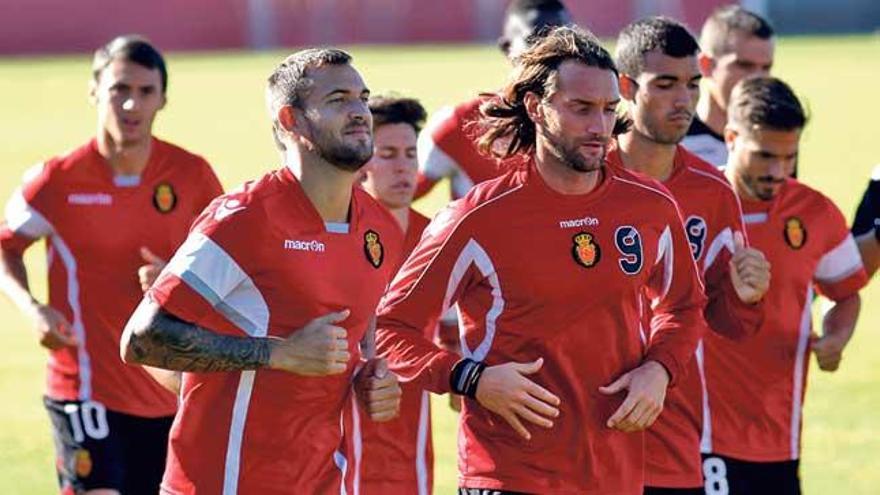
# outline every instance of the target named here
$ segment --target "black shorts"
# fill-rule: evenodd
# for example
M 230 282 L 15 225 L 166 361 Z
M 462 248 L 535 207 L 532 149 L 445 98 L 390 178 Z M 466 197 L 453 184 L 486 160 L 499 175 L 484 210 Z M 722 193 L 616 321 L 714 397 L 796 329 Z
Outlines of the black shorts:
M 799 460 L 775 462 L 753 462 L 734 459 L 729 457 L 712 454 L 703 454 L 703 470 L 706 495 L 800 495 Z
M 674 488 L 652 487 L 645 486 L 643 495 L 704 495 L 704 488 Z
M 117 490 L 124 495 L 157 494 L 164 470 L 167 451 L 168 434 L 174 417 L 145 418 L 107 410 L 102 404 L 95 402 L 57 401 L 44 396 L 44 404 L 51 418 L 57 460 L 56 465 L 59 483 L 63 493 L 77 493 L 100 488 Z

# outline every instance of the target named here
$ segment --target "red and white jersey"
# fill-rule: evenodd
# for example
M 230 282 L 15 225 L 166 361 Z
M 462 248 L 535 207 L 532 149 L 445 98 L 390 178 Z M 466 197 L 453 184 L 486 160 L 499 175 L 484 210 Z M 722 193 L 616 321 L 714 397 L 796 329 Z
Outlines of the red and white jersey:
M 734 233 L 739 232 L 745 235 L 740 204 L 735 192 L 721 172 L 679 145 L 676 152 L 673 171 L 663 185 L 669 189 L 679 206 L 681 212 L 690 249 L 703 279 L 708 300 L 705 315 L 710 328 L 720 334 L 737 339 L 752 335 L 757 331 L 762 319 L 762 305 L 748 305 L 740 301 L 730 280 L 729 264 L 734 248 Z M 682 488 L 702 486 L 702 473 L 700 443 L 703 424 L 703 403 L 705 386 L 702 366 L 703 354 L 701 343 L 687 373 L 676 388 L 669 389 L 662 414 L 646 434 L 646 485 L 653 487 Z M 612 166 L 624 167 L 617 149 L 609 152 L 608 161 Z
M 642 433 L 626 434 L 608 428 L 605 424 L 626 395 L 605 396 L 597 390 L 648 359 L 662 363 L 676 382 L 687 367 L 706 322 L 702 316 L 705 300 L 676 204 L 661 184 L 613 167 L 605 167 L 601 184 L 587 195 L 563 195 L 549 188 L 531 162 L 496 179 L 479 184 L 463 199 L 452 203 L 432 221 L 418 246 L 401 269 L 379 308 L 377 346 L 399 375 L 437 393 L 450 392 L 450 372 L 460 356 L 437 348 L 421 332 L 456 302 L 459 308 L 462 355 L 490 366 L 508 362 L 528 362 L 544 357 L 544 367 L 530 378 L 561 397 L 560 414 L 552 429 L 531 428 L 532 438 L 526 442 L 500 418 L 470 400 L 464 401 L 459 440 L 459 486 L 537 493 L 642 494 L 645 442 Z M 655 314 L 650 330 L 642 327 L 643 295 L 647 295 Z
M 360 359 L 359 345 L 402 249 L 401 230 L 389 213 L 360 188 L 353 188 L 349 224 L 325 224 L 289 168 L 284 167 L 213 201 L 198 219 L 191 232 L 147 295 L 172 314 L 222 335 L 285 338 L 318 316 L 347 308 L 352 311 L 348 319 L 338 324 L 347 330 L 352 360 L 346 373 L 325 377 L 307 377 L 275 370 L 204 373 L 184 373 L 180 408 L 171 429 L 168 460 L 161 490 L 170 494 L 301 493 L 339 493 L 351 473 L 358 473 L 357 454 L 343 443 L 343 410 L 355 401 L 351 389 L 352 374 Z
M 478 121 L 480 117 L 479 106 L 486 100 L 486 96 L 480 96 L 455 107 L 444 107 L 434 114 L 423 131 L 419 134 L 418 147 L 419 175 L 416 198 L 428 193 L 439 180 L 449 177 L 452 198 L 457 199 L 462 197 L 476 184 L 503 174 L 503 170 L 499 168 L 499 161 L 483 154 L 479 151 L 476 142 L 479 137 L 479 128 Z
M 711 435 L 704 438 L 704 451 L 755 462 L 772 462 L 798 459 L 800 451 L 801 414 L 808 368 L 812 325 L 811 308 L 814 286 L 825 296 L 833 300 L 840 300 L 855 294 L 867 281 L 857 247 L 838 208 L 822 194 L 795 180 L 788 178 L 777 197 L 770 201 L 743 201 L 744 217 L 751 243 L 765 254 L 771 264 L 772 279 L 763 303 L 768 310 L 758 333 L 752 338 L 737 342 L 708 335 L 705 340 L 705 365 L 711 423 L 705 431 Z
M 167 260 L 183 241 L 194 218 L 223 189 L 206 160 L 154 137 L 149 161 L 141 176 L 115 177 L 109 164 L 99 153 L 94 139 L 65 155 L 54 158 L 31 169 L 26 176 L 23 186 L 16 190 L 6 208 L 5 222 L 0 229 L 0 249 L 20 253 L 41 237 L 46 240 L 48 275 L 48 304 L 65 315 L 80 346 L 54 350 L 49 353 L 46 395 L 55 400 L 97 401 L 114 411 L 145 417 L 170 416 L 176 411 L 176 398 L 160 386 L 140 367 L 125 365 L 119 357 L 120 336 L 129 317 L 143 296 L 138 280 L 137 269 L 145 263 L 140 254 L 142 246 Z
M 362 421 L 363 455 L 361 463 L 360 495 L 385 495 L 393 493 L 425 495 L 433 492 L 433 457 L 429 392 L 417 387 L 411 382 L 401 384 L 402 393 L 399 416 L 387 422 Z M 410 209 L 408 227 L 405 235 L 403 256 L 407 256 L 417 244 L 429 220 L 414 210 Z M 426 329 L 425 337 L 433 339 L 435 325 Z

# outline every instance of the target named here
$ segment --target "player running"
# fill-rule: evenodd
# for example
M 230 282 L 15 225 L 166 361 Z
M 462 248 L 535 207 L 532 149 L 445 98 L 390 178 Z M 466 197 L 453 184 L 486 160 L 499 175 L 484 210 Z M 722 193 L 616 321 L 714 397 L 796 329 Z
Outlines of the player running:
M 873 276 L 880 265 L 880 164 L 874 168 L 871 179 L 858 207 L 851 230 L 857 242 L 862 259 L 869 277 Z
M 475 184 L 498 176 L 503 173 L 497 158 L 480 153 L 476 142 L 481 132 L 476 122 L 479 118 L 479 106 L 487 97 L 479 96 L 453 107 L 440 108 L 430 119 L 424 132 L 420 135 L 418 144 L 419 182 L 416 197 L 426 194 L 442 179 L 449 178 L 452 199 L 461 198 Z M 553 27 L 572 24 L 571 15 L 560 0 L 513 0 L 507 8 L 502 35 L 498 42 L 499 47 L 506 58 L 512 62 L 533 42 L 537 34 Z
M 860 308 L 859 289 L 868 281 L 855 242 L 839 209 L 826 196 L 786 176 L 798 156 L 800 135 L 807 121 L 802 105 L 789 86 L 776 78 L 758 77 L 742 81 L 732 93 L 725 139 L 731 151 L 726 173 L 741 200 L 750 241 L 767 256 L 773 268 L 773 282 L 763 301 L 768 310 L 759 332 L 752 338 L 738 343 L 709 334 L 705 338 L 705 363 L 711 423 L 705 429 L 704 452 L 708 452 L 703 465 L 707 494 L 800 494 L 799 467 L 802 407 L 811 348 L 822 371 L 837 370 L 842 352 L 853 333 Z M 814 287 L 834 303 L 824 315 L 821 336 L 812 335 L 811 305 Z
M 124 359 L 184 372 L 180 406 L 171 434 L 168 463 L 161 489 L 168 494 L 325 493 L 351 490 L 358 477 L 357 452 L 343 440 L 344 429 L 359 422 L 351 389 L 352 379 L 372 420 L 389 420 L 398 410 L 400 389 L 383 362 L 369 358 L 369 328 L 375 309 L 401 254 L 400 228 L 384 208 L 354 184 L 358 171 L 373 154 L 369 92 L 347 53 L 334 49 L 309 49 L 291 55 L 275 69 L 268 79 L 267 100 L 276 142 L 282 149 L 284 166 L 211 203 L 130 320 L 122 340 Z M 365 337 L 364 351 L 357 345 Z
M 679 205 L 692 255 L 703 278 L 708 299 L 705 316 L 711 328 L 720 334 L 737 339 L 756 333 L 763 316 L 759 301 L 769 287 L 769 265 L 759 251 L 744 246 L 744 229 L 739 201 L 723 174 L 679 145 L 691 122 L 699 92 L 700 73 L 697 61 L 698 44 L 686 28 L 676 21 L 661 16 L 635 21 L 624 28 L 617 39 L 615 59 L 619 69 L 621 93 L 633 122 L 631 131 L 617 137 L 618 147 L 609 153 L 608 164 L 640 172 L 660 181 L 668 188 Z M 703 419 L 702 347 L 698 347 L 696 359 L 692 360 L 687 375 L 668 394 L 663 412 L 646 434 L 646 494 L 703 494 L 703 485 L 700 452 L 700 441 Z
M 702 314 L 705 300 L 675 202 L 658 182 L 603 164 L 616 120 L 619 98 L 617 75 L 613 60 L 594 36 L 572 27 L 557 28 L 524 53 L 501 97 L 485 105 L 484 150 L 507 142 L 506 154 L 526 153 L 526 163 L 476 187 L 437 216 L 394 281 L 379 310 L 378 348 L 402 376 L 436 393 L 450 392 L 466 396 L 460 427 L 459 461 L 461 493 L 596 493 L 641 494 L 643 483 L 643 431 L 660 415 L 667 386 L 681 378 L 705 325 Z M 455 302 L 460 307 L 463 358 L 434 346 L 421 331 Z M 647 297 L 655 310 L 650 328 L 642 328 L 643 297 Z
M 426 112 L 418 100 L 393 96 L 370 97 L 369 106 L 373 117 L 374 155 L 364 167 L 361 186 L 391 212 L 404 233 L 403 261 L 418 242 L 429 220 L 411 207 L 416 184 L 417 167 L 416 148 L 417 137 L 426 117 Z M 360 493 L 382 495 L 395 493 L 425 495 L 433 492 L 433 455 L 429 393 L 410 384 L 401 384 L 402 393 L 399 416 L 387 422 L 378 423 L 366 422 L 362 423 L 363 451 Z M 426 338 L 435 338 L 434 326 L 427 326 Z
M 117 354 L 121 330 L 157 269 L 185 239 L 191 221 L 222 189 L 207 161 L 152 135 L 153 121 L 166 102 L 168 72 L 162 55 L 145 39 L 122 35 L 94 52 L 90 95 L 98 114 L 96 136 L 76 149 L 33 167 L 7 205 L 5 222 L 0 230 L 0 288 L 33 321 L 40 344 L 49 350 L 47 388 L 44 401 L 53 425 L 59 482 L 63 493 L 91 493 L 156 494 L 164 467 L 168 433 L 177 402 L 139 367 L 126 367 Z M 22 255 L 38 239 L 46 239 L 48 254 L 48 303 L 41 303 L 31 294 Z
M 735 4 L 718 7 L 703 24 L 700 39 L 702 51 L 699 55 L 700 69 L 704 77 L 704 87 L 697 106 L 697 113 L 682 143 L 689 151 L 715 166 L 723 166 L 727 161 L 728 153 L 723 134 L 727 122 L 730 96 L 733 87 L 741 80 L 751 76 L 769 74 L 774 61 L 775 41 L 773 28 L 766 20 L 757 14 Z

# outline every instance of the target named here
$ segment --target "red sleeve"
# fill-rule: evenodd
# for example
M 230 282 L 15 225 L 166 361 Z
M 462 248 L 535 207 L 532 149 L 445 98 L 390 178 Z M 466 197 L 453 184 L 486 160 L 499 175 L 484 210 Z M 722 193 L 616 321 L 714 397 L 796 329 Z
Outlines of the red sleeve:
M 195 222 L 189 235 L 173 256 L 146 295 L 165 310 L 184 320 L 214 331 L 236 335 L 254 335 L 267 326 L 268 309 L 242 264 L 242 250 L 253 245 L 235 241 L 236 238 L 253 238 L 253 232 L 247 228 L 254 223 L 253 214 L 246 209 L 224 216 L 217 215 L 219 209 L 230 198 L 222 196 L 210 204 Z
M 213 169 L 208 162 L 203 160 L 202 171 L 201 191 L 202 195 L 199 199 L 197 204 L 198 212 L 202 210 L 215 198 L 223 194 L 224 190 Z
M 21 256 L 26 249 L 38 239 L 51 235 L 54 229 L 51 218 L 55 212 L 59 194 L 52 190 L 52 183 L 50 179 L 50 166 L 39 164 L 26 172 L 23 184 L 13 192 L 5 208 L 4 220 L 0 226 L 0 249 Z
M 740 203 L 731 190 L 719 203 L 717 219 L 713 219 L 715 237 L 711 240 L 704 261 L 704 268 L 707 302 L 705 316 L 710 329 L 723 336 L 736 340 L 740 340 L 756 334 L 764 320 L 763 303 L 749 304 L 740 300 L 731 280 L 730 269 L 730 262 L 734 248 L 734 233 L 741 233 L 747 239 Z
M 418 171 L 416 189 L 414 196 L 414 200 L 418 199 L 428 194 L 439 181 L 438 179 L 433 179 L 426 176 L 420 171 Z
M 857 245 L 847 226 L 845 218 L 838 208 L 831 201 L 826 199 L 826 211 L 822 218 L 826 223 L 827 233 L 824 237 L 826 244 L 823 255 L 816 268 L 813 279 L 820 294 L 834 301 L 839 301 L 855 294 L 868 283 L 868 277 L 863 265 Z
M 391 369 L 405 381 L 414 381 L 418 387 L 438 393 L 444 393 L 450 390 L 449 380 L 453 366 L 460 358 L 454 353 L 441 349 L 424 336 L 424 329 L 436 322 L 444 311 L 448 309 L 469 286 L 478 282 L 479 274 L 472 269 L 462 275 L 461 283 L 447 295 L 449 281 L 458 252 L 463 248 L 456 213 L 451 209 L 446 209 L 430 224 L 412 254 L 402 267 L 378 309 L 377 336 L 377 347 L 379 355 L 387 358 Z
M 707 326 L 703 315 L 706 301 L 680 215 L 675 207 L 674 212 L 668 216 L 668 223 L 658 242 L 658 256 L 645 290 L 652 304 L 651 337 L 645 360 L 656 360 L 665 367 L 670 376 L 670 387 L 678 382 Z

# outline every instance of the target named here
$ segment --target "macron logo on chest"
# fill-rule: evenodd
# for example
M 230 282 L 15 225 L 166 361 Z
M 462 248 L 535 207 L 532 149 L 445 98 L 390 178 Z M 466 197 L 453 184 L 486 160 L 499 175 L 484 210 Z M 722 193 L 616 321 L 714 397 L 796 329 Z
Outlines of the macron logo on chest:
M 68 204 L 75 205 L 93 205 L 108 206 L 113 204 L 113 197 L 109 194 L 103 193 L 72 193 L 67 196 Z
M 310 252 L 323 253 L 325 250 L 325 244 L 316 240 L 295 240 L 285 239 L 283 245 L 285 250 L 303 251 Z
M 567 220 L 559 220 L 559 227 L 562 229 L 576 228 L 591 227 L 595 227 L 599 225 L 599 219 L 593 217 L 587 216 L 582 218 Z

